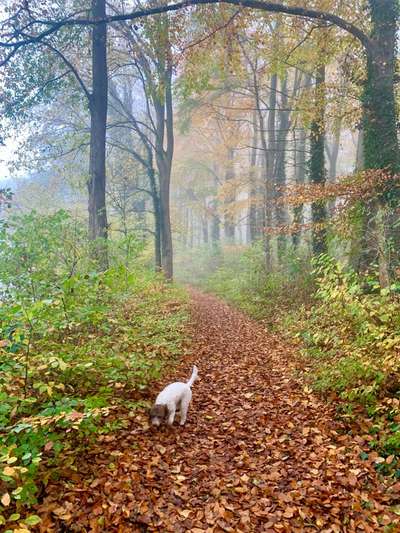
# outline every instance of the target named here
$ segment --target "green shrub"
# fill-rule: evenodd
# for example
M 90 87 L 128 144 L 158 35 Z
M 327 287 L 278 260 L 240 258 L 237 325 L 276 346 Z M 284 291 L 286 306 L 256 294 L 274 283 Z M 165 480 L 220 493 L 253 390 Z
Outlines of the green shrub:
M 11 511 L 26 516 L 25 506 L 35 502 L 39 478 L 44 482 L 53 469 L 44 470 L 44 465 L 52 466 L 62 458 L 61 451 L 81 445 L 97 433 L 118 430 L 119 423 L 112 422 L 100 423 L 100 418 L 107 415 L 110 409 L 124 405 L 132 392 L 142 389 L 162 372 L 164 365 L 180 355 L 185 334 L 187 315 L 184 291 L 164 282 L 161 277 L 135 265 L 135 257 L 140 249 L 131 243 L 130 256 L 120 263 L 113 259 L 113 266 L 103 273 L 93 272 L 89 252 L 89 246 L 80 230 L 76 249 L 68 244 L 68 239 L 74 240 L 75 223 L 66 213 L 60 212 L 45 218 L 34 213 L 15 218 L 3 227 L 0 245 L 0 280 L 4 292 L 0 311 L 0 465 L 0 525 L 6 523 Z M 19 517 L 20 528 L 27 521 Z
M 255 317 L 264 319 L 273 325 L 277 325 L 292 307 L 297 307 L 302 304 L 309 301 L 313 291 L 313 282 L 306 258 L 296 254 L 291 248 L 282 262 L 286 267 L 278 271 L 266 272 L 264 261 L 263 246 L 261 241 L 250 247 L 239 249 L 235 248 L 224 250 L 219 267 L 211 274 L 203 285 L 208 290 L 226 299 Z
M 316 295 L 317 303 L 298 320 L 292 322 L 296 335 L 305 341 L 311 355 L 310 348 L 318 349 L 327 355 L 317 367 L 316 382 L 320 390 L 332 389 L 341 393 L 344 397 L 366 401 L 374 401 L 385 383 L 385 375 L 399 372 L 400 364 L 395 350 L 400 346 L 400 302 L 398 296 L 386 290 L 365 294 L 361 281 L 352 270 L 344 267 L 328 256 L 324 255 L 315 260 L 315 273 L 317 288 Z

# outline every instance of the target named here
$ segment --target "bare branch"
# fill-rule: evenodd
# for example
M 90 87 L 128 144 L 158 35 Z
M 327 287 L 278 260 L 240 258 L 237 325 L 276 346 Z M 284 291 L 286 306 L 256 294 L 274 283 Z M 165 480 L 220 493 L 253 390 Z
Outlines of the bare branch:
M 78 82 L 82 89 L 90 104 L 91 100 L 91 94 L 87 88 L 80 75 L 76 68 L 74 66 L 66 57 L 62 52 L 52 45 L 46 41 L 42 41 L 40 44 L 50 49 L 54 53 L 60 57 L 63 62 L 67 65 L 70 71 L 74 76 Z

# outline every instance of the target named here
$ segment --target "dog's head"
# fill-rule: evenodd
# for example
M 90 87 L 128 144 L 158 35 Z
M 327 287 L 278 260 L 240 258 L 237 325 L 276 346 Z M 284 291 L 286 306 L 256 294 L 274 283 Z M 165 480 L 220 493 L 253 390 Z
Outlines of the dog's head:
M 152 425 L 157 427 L 159 426 L 164 422 L 168 415 L 168 409 L 166 405 L 154 404 L 150 410 L 149 414 L 150 420 Z

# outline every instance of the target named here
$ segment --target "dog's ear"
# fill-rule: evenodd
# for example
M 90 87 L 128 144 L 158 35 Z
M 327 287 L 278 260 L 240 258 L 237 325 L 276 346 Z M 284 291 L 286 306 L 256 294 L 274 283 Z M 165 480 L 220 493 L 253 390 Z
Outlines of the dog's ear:
M 161 418 L 167 418 L 169 413 L 167 405 L 154 404 L 149 410 L 149 416 L 150 418 L 154 417 Z
M 155 404 L 153 404 L 149 410 L 148 412 L 150 417 L 159 417 L 160 415 L 160 409 L 162 406 Z

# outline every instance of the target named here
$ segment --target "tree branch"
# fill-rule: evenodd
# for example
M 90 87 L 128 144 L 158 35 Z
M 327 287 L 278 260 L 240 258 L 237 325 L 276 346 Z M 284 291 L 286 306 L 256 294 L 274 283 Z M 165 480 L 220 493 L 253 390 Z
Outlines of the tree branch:
M 72 63 L 66 58 L 62 52 L 52 45 L 46 41 L 41 41 L 40 44 L 50 49 L 54 53 L 60 57 L 63 62 L 67 65 L 70 71 L 74 76 L 78 82 L 82 89 L 88 100 L 89 104 L 91 103 L 91 94 L 87 88 L 81 77 L 79 73 Z
M 64 26 L 71 26 L 75 25 L 88 26 L 96 24 L 118 22 L 126 20 L 132 20 L 162 13 L 178 11 L 182 9 L 198 5 L 223 4 L 237 5 L 242 8 L 251 8 L 267 12 L 276 13 L 282 13 L 291 16 L 297 16 L 309 19 L 314 19 L 331 23 L 341 28 L 352 35 L 359 40 L 366 50 L 370 51 L 372 42 L 370 38 L 358 27 L 335 14 L 323 11 L 296 6 L 289 6 L 282 4 L 269 2 L 265 2 L 258 0 L 187 0 L 173 4 L 160 6 L 152 8 L 137 10 L 130 13 L 109 16 L 101 19 L 79 18 L 66 18 L 57 22 L 50 20 L 42 20 L 37 23 L 43 26 L 49 26 L 46 30 L 18 41 L 13 41 L 0 42 L 0 47 L 9 48 L 19 47 L 35 43 L 40 42 L 47 37 L 55 33 Z

